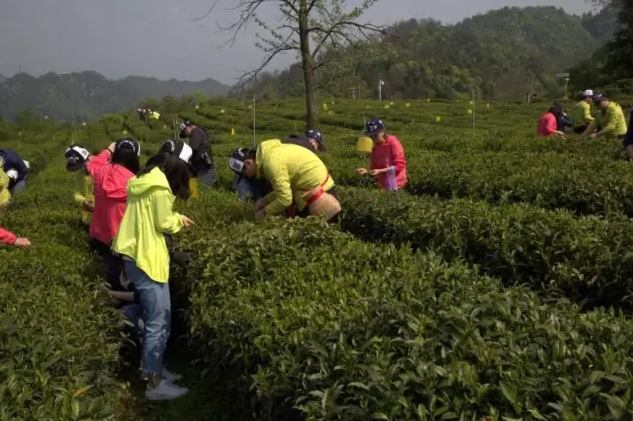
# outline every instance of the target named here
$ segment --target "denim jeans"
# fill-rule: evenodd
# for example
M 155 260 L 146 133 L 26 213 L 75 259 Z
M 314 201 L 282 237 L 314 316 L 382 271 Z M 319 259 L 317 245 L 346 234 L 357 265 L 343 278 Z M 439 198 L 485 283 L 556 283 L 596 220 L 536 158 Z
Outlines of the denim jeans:
M 142 308 L 139 304 L 131 303 L 132 304 L 127 304 L 120 308 L 123 313 L 131 324 L 130 329 L 134 337 L 137 342 L 142 344 L 143 340 L 142 330 L 143 328 L 143 321 L 142 323 L 143 312 Z
M 13 185 L 10 190 L 11 195 L 14 196 L 23 192 L 26 188 L 26 177 L 21 180 Z
M 272 188 L 267 181 L 259 179 L 249 179 L 236 175 L 235 173 L 232 184 L 232 189 L 238 194 L 239 198 L 243 200 L 250 197 L 252 201 L 256 201 L 263 197 L 272 191 Z
M 156 282 L 150 278 L 131 261 L 125 260 L 125 267 L 128 278 L 134 285 L 139 295 L 143 312 L 142 355 L 141 369 L 145 375 L 156 374 L 160 375 L 163 370 L 163 360 L 171 326 L 171 309 L 169 284 Z

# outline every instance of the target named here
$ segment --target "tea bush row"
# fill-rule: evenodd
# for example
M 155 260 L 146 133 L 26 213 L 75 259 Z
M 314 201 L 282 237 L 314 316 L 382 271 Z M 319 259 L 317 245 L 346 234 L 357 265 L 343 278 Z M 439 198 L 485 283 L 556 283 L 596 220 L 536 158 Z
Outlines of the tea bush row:
M 70 132 L 62 131 L 54 134 L 58 141 L 22 145 L 22 151 L 26 158 L 42 148 L 48 153 L 47 165 L 40 172 L 29 177 L 28 186 L 24 193 L 14 198 L 8 209 L 0 214 L 0 225 L 30 239 L 34 245 L 28 249 L 0 246 L 0 259 L 2 266 L 0 318 L 0 420 L 111 420 L 126 395 L 125 387 L 114 377 L 118 366 L 118 351 L 123 341 L 121 334 L 122 317 L 107 304 L 96 277 L 92 271 L 92 258 L 88 251 L 87 234 L 81 225 L 79 213 L 73 202 L 73 185 L 64 169 L 63 151 L 70 137 Z
M 415 197 L 405 193 L 389 194 L 364 189 L 340 188 L 340 195 L 345 212 L 342 221 L 343 228 L 364 240 L 412 246 L 416 249 L 433 250 L 447 259 L 463 259 L 478 266 L 482 272 L 501 278 L 507 283 L 526 284 L 535 289 L 542 290 L 549 296 L 558 293 L 588 306 L 607 305 L 623 306 L 632 309 L 631 300 L 633 272 L 633 223 L 627 218 L 600 219 L 593 217 L 578 218 L 566 211 L 550 211 L 523 204 L 495 206 L 485 202 L 461 199 L 443 200 L 436 197 Z
M 244 411 L 261 419 L 347 420 L 476 419 L 619 419 L 630 414 L 633 327 L 627 319 L 602 311 L 584 313 L 564 300 L 547 304 L 530 291 L 517 287 L 504 288 L 497 279 L 481 276 L 459 262 L 449 264 L 436 256 L 412 251 L 407 247 L 367 244 L 313 219 L 218 225 L 212 230 L 188 234 L 182 242 L 197 254 L 186 282 L 190 304 L 187 314 L 190 342 L 199 352 L 210 381 L 221 381 L 229 395 L 241 402 Z

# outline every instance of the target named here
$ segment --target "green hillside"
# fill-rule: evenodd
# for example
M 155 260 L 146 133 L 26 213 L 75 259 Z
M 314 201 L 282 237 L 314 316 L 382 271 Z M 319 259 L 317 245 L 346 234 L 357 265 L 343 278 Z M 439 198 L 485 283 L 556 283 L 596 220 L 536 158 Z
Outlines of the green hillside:
M 345 68 L 324 70 L 321 78 L 334 81 L 321 93 L 325 96 L 350 96 L 350 89 L 360 87 L 361 97 L 377 97 L 377 83 L 380 74 L 385 83 L 385 96 L 393 98 L 415 98 L 426 97 L 453 98 L 470 95 L 473 85 L 484 98 L 514 98 L 524 95 L 528 89 L 544 95 L 560 94 L 563 89 L 555 74 L 588 57 L 603 44 L 610 35 L 616 15 L 611 9 L 582 16 L 568 15 L 563 9 L 552 7 L 507 7 L 466 19 L 456 25 L 445 25 L 433 20 L 410 20 L 397 23 L 393 31 L 397 38 L 383 38 L 356 48 L 347 54 Z M 278 77 L 264 76 L 254 87 L 254 91 L 267 96 L 298 96 L 302 94 L 301 69 L 296 67 L 280 72 Z M 367 51 L 380 52 L 368 60 L 364 58 Z
M 181 96 L 197 92 L 210 96 L 225 95 L 230 88 L 212 79 L 195 82 L 179 81 L 174 79 L 163 81 L 153 78 L 134 76 L 119 80 L 110 80 L 93 70 L 78 73 L 62 74 L 50 73 L 37 77 L 22 73 L 0 81 L 0 115 L 11 120 L 21 109 L 30 108 L 34 113 L 64 120 L 85 121 L 96 119 L 105 113 L 110 113 L 125 108 L 135 107 L 138 102 L 146 98 L 161 98 L 165 96 Z

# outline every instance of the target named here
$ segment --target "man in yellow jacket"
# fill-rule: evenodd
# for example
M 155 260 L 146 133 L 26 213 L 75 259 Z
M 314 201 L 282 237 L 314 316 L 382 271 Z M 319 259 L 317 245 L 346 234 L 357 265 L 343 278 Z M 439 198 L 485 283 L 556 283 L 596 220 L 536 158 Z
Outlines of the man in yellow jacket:
M 242 149 L 235 150 L 229 159 L 230 168 L 239 175 L 249 179 L 258 178 L 264 178 L 271 184 L 273 191 L 258 201 L 256 205 L 256 219 L 261 219 L 268 215 L 278 215 L 295 205 L 299 212 L 298 216 L 303 217 L 310 215 L 310 205 L 327 193 L 336 200 L 335 184 L 325 165 L 317 155 L 304 147 L 293 144 L 282 144 L 279 139 L 263 141 L 256 149 L 252 149 L 246 152 Z M 330 220 L 334 219 L 335 215 Z
M 93 180 L 87 171 L 86 166 L 91 158 L 91 156 L 87 149 L 76 145 L 66 149 L 65 156 L 67 160 L 66 170 L 72 172 L 76 173 L 75 183 L 76 189 L 74 196 L 75 203 L 83 208 L 82 215 L 82 223 L 89 228 L 95 201 L 93 191 Z
M 599 93 L 593 96 L 594 103 L 600 111 L 598 117 L 589 124 L 583 135 L 593 138 L 598 137 L 619 138 L 623 138 L 627 131 L 627 126 L 625 117 L 621 107 L 617 103 L 611 102 L 604 93 Z
M 575 105 L 573 119 L 576 124 L 574 128 L 574 133 L 580 134 L 585 132 L 588 126 L 594 119 L 591 112 L 591 105 L 590 105 L 593 100 L 593 91 L 588 89 L 583 92 L 582 97 L 579 102 Z

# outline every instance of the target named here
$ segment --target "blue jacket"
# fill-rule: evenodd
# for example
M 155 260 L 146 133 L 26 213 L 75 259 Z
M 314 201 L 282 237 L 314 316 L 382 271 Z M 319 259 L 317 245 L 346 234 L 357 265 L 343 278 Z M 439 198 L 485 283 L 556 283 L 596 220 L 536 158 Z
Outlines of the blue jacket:
M 4 164 L 3 168 L 5 172 L 9 171 L 11 169 L 15 169 L 18 173 L 18 177 L 16 183 L 22 180 L 27 176 L 28 170 L 23 160 L 14 150 L 10 149 L 0 149 L 0 158 L 1 156 Z

